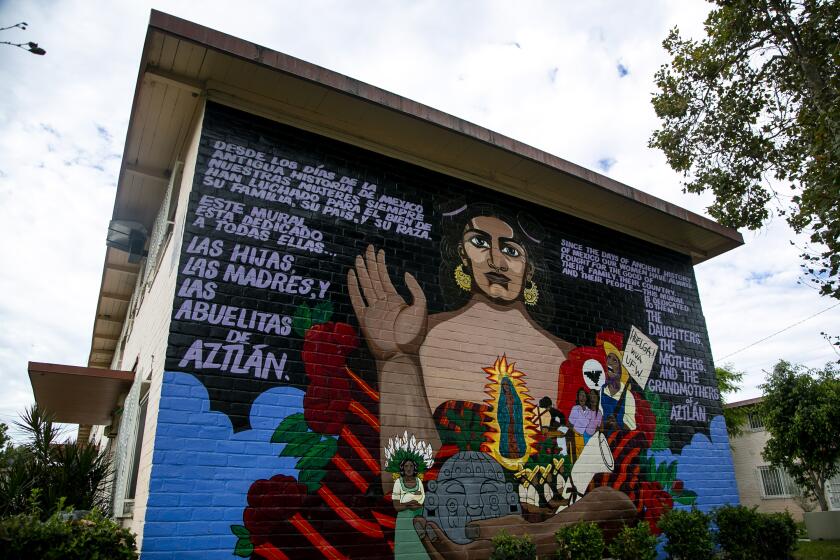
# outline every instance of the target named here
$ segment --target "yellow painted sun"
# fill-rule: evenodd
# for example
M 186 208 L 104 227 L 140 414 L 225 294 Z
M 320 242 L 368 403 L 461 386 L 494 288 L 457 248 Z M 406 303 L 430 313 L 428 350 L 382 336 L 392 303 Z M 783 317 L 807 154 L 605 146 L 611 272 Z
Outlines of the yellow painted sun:
M 492 456 L 507 470 L 520 471 L 529 457 L 537 452 L 536 443 L 537 428 L 534 422 L 535 408 L 525 384 L 525 374 L 515 368 L 515 363 L 507 361 L 506 355 L 501 355 L 494 363 L 492 367 L 483 368 L 488 380 L 484 390 L 489 397 L 484 401 L 488 406 L 487 411 L 483 412 L 483 420 L 486 427 L 485 437 L 490 440 L 482 444 L 482 450 Z

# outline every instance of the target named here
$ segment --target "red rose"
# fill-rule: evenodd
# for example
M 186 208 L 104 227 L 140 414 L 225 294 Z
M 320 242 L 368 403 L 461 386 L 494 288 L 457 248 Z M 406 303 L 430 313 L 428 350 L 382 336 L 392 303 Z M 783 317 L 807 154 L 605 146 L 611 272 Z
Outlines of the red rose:
M 662 485 L 658 482 L 653 482 L 645 481 L 640 484 L 640 497 L 639 502 L 643 519 L 648 522 L 654 534 L 659 534 L 658 521 L 663 514 L 673 508 L 673 499 L 669 493 L 663 489 Z
M 307 330 L 301 354 L 308 380 L 308 385 L 304 400 L 304 415 L 308 425 L 313 431 L 327 435 L 337 435 L 345 423 L 345 413 L 351 399 L 351 383 L 345 373 L 346 357 L 358 347 L 359 342 L 354 328 L 348 324 L 328 322 L 316 325 Z
M 293 529 L 287 522 L 297 512 L 305 509 L 307 496 L 307 489 L 305 485 L 299 483 L 292 477 L 284 475 L 276 475 L 269 480 L 261 479 L 254 482 L 248 490 L 248 506 L 243 513 L 243 521 L 250 534 L 251 542 L 256 545 L 273 538 L 277 535 L 284 535 L 290 533 Z

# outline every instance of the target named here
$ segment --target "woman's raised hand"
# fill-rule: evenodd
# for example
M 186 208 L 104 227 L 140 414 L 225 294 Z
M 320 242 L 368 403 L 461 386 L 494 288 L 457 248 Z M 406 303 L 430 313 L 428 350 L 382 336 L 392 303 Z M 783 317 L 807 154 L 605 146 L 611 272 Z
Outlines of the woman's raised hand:
M 385 360 L 397 354 L 415 354 L 425 338 L 427 326 L 427 302 L 421 287 L 411 274 L 405 272 L 405 283 L 413 298 L 413 302 L 410 306 L 395 289 L 388 274 L 383 249 L 376 253 L 373 246 L 369 245 L 364 257 L 360 255 L 356 257 L 355 266 L 348 271 L 348 286 L 350 299 L 371 352 L 377 360 Z

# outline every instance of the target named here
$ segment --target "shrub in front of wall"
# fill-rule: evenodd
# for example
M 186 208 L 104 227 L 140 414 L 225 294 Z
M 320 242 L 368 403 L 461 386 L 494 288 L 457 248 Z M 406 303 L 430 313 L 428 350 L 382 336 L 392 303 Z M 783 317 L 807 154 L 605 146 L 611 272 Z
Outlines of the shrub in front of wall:
M 664 548 L 669 557 L 675 560 L 707 560 L 713 558 L 713 540 L 709 529 L 710 517 L 699 510 L 686 511 L 682 510 L 671 510 L 661 517 L 658 526 L 666 536 L 667 541 Z
M 599 526 L 591 522 L 581 522 L 558 529 L 555 534 L 555 538 L 558 544 L 557 558 L 561 560 L 602 560 L 605 545 L 603 534 Z
M 137 556 L 134 534 L 96 512 L 92 512 L 80 520 L 64 520 L 68 516 L 58 513 L 42 522 L 37 514 L 20 514 L 0 520 L 0 558 L 21 559 L 37 558 L 41 560 L 136 560 Z
M 757 558 L 768 560 L 784 560 L 790 558 L 798 537 L 796 524 L 788 513 L 765 514 L 757 512 L 754 508 L 749 508 L 742 506 L 724 506 L 714 511 L 714 521 L 718 528 L 715 539 L 720 546 L 727 559 L 736 560 L 751 560 Z
M 657 537 L 651 533 L 649 524 L 643 521 L 634 526 L 625 526 L 618 534 L 614 540 L 609 546 L 609 552 L 611 556 L 617 560 L 655 560 L 657 555 L 656 549 L 657 543 Z
M 798 543 L 798 534 L 796 524 L 790 514 L 786 513 L 759 514 L 759 533 L 762 537 L 758 540 L 759 548 L 755 557 L 770 560 L 786 560 L 790 558 Z
M 493 537 L 492 541 L 494 548 L 489 560 L 536 560 L 536 546 L 527 535 L 522 537 L 505 534 L 507 533 L 503 532 Z
M 735 560 L 751 560 L 757 557 L 758 542 L 762 536 L 758 534 L 759 526 L 759 514 L 752 508 L 741 506 L 724 506 L 715 510 L 713 514 L 714 521 L 718 528 L 715 539 L 728 559 Z

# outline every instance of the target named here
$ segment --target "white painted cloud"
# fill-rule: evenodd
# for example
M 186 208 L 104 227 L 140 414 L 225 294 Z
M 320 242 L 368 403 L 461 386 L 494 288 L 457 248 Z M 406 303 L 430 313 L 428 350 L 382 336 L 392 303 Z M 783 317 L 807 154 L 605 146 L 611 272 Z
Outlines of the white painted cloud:
M 673 25 L 699 36 L 708 5 L 701 1 L 597 2 L 560 3 L 547 1 L 518 4 L 501 1 L 477 3 L 434 0 L 415 2 L 251 2 L 240 4 L 213 1 L 147 2 L 66 1 L 61 3 L 13 0 L 0 4 L 0 27 L 25 19 L 31 28 L 3 32 L 3 40 L 37 40 L 48 52 L 43 58 L 9 47 L 0 48 L 0 308 L 0 421 L 7 421 L 32 398 L 25 365 L 28 360 L 86 364 L 101 272 L 105 235 L 149 11 L 153 7 L 290 54 L 416 100 L 507 135 L 700 213 L 710 199 L 685 195 L 661 154 L 645 147 L 657 122 L 649 102 L 655 70 L 666 60 L 660 42 Z M 746 235 L 747 246 L 699 266 L 697 274 L 715 357 L 724 356 L 833 304 L 798 283 L 797 252 L 786 243 L 790 235 L 779 219 L 762 232 Z M 840 308 L 836 308 L 730 359 L 749 374 L 743 397 L 755 396 L 762 373 L 781 357 L 815 366 L 836 356 L 818 331 L 840 331 Z

